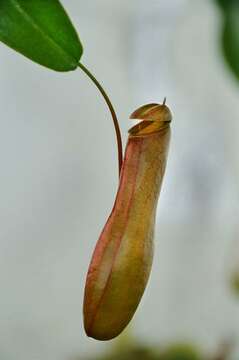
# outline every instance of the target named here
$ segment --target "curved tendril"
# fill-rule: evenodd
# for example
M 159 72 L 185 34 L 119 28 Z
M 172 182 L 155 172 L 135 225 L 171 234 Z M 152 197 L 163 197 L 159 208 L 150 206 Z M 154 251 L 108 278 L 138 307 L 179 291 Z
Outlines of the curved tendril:
M 116 135 L 118 152 L 118 159 L 119 175 L 120 177 L 121 167 L 122 167 L 123 155 L 122 142 L 120 129 L 117 117 L 113 106 L 107 94 L 101 85 L 98 81 L 86 67 L 81 63 L 77 64 L 82 70 L 94 83 L 104 98 L 109 109 L 112 117 Z

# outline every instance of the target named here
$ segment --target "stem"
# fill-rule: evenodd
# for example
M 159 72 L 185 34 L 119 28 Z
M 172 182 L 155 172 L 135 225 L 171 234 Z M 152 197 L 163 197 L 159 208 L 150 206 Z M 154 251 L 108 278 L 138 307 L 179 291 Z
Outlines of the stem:
M 120 129 L 116 114 L 112 104 L 107 94 L 99 82 L 83 64 L 79 63 L 78 65 L 83 71 L 94 83 L 101 93 L 104 98 L 109 109 L 113 120 L 116 135 L 117 141 L 118 154 L 118 158 L 119 176 L 121 170 L 123 157 L 122 142 Z

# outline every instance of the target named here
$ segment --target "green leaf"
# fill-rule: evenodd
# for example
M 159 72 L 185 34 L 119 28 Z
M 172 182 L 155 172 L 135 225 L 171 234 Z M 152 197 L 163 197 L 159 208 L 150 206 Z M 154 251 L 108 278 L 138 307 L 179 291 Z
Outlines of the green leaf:
M 239 4 L 238 0 L 217 0 L 222 9 L 224 20 L 223 18 L 222 39 L 222 46 L 223 52 L 225 59 L 231 70 L 239 81 Z
M 0 0 L 0 40 L 15 50 L 34 61 L 53 70 L 60 71 L 67 71 L 74 70 L 77 66 L 83 52 L 83 48 L 76 32 L 69 18 L 61 4 L 58 0 Z
M 235 5 L 227 11 L 223 33 L 223 46 L 225 57 L 231 69 L 239 80 L 239 5 Z
M 239 0 L 215 0 L 218 5 L 222 7 L 222 9 L 226 10 L 227 9 L 238 1 Z

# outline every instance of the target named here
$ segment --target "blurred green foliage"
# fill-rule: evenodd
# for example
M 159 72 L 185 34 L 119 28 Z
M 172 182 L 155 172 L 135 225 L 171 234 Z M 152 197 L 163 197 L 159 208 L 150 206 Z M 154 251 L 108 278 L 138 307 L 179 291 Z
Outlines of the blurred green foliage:
M 227 63 L 234 74 L 239 81 L 239 0 L 215 0 L 220 7 L 222 11 L 223 19 L 222 32 L 221 37 L 221 41 L 223 53 Z
M 220 7 L 221 6 L 224 10 L 225 9 L 233 5 L 234 4 L 238 3 L 238 0 L 216 0 L 216 1 Z
M 234 272 L 236 273 L 232 274 L 231 281 L 231 285 L 232 289 L 235 294 L 235 295 L 239 296 L 239 272 Z
M 162 350 L 153 348 L 136 345 L 127 347 L 123 347 L 122 349 L 118 348 L 116 352 L 114 349 L 110 354 L 99 357 L 94 357 L 87 360 L 203 360 L 203 358 L 199 351 L 191 344 L 174 344 Z M 80 358 L 73 360 L 82 360 Z
M 123 350 L 118 349 L 118 351 L 111 354 L 107 357 L 100 358 L 99 360 L 137 360 L 156 360 L 160 358 L 154 352 L 152 349 L 145 347 L 136 347 L 138 346 L 134 347 Z
M 200 355 L 198 350 L 193 346 L 188 344 L 177 344 L 168 348 L 159 358 L 161 360 L 202 360 L 202 356 Z

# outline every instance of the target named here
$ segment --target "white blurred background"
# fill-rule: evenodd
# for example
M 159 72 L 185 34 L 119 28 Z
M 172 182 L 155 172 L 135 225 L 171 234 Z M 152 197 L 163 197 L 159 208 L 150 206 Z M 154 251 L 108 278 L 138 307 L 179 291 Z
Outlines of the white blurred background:
M 82 60 L 103 84 L 110 95 L 117 111 L 125 144 L 130 125 L 129 114 L 137 107 L 148 102 L 162 102 L 164 95 L 173 112 L 172 138 L 169 160 L 158 210 L 156 236 L 156 250 L 152 275 L 143 300 L 134 318 L 133 332 L 142 342 L 155 345 L 175 341 L 193 341 L 206 351 L 214 351 L 223 340 L 232 337 L 239 338 L 239 301 L 233 295 L 228 284 L 228 275 L 231 265 L 231 253 L 235 253 L 237 245 L 239 263 L 238 216 L 239 161 L 238 154 L 238 85 L 224 64 L 219 45 L 220 16 L 217 7 L 210 0 L 137 0 L 114 2 L 107 0 L 67 0 L 62 1 L 80 34 L 85 50 Z M 85 337 L 82 322 L 82 302 L 85 275 L 95 243 L 111 209 L 117 187 L 117 157 L 114 133 L 111 118 L 101 97 L 94 86 L 80 71 L 63 74 L 50 71 L 33 63 L 0 44 L 0 107 L 1 111 L 0 152 L 1 173 L 0 182 L 0 360 L 69 360 L 75 357 L 102 353 L 109 345 Z

